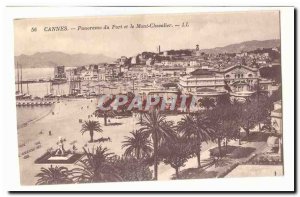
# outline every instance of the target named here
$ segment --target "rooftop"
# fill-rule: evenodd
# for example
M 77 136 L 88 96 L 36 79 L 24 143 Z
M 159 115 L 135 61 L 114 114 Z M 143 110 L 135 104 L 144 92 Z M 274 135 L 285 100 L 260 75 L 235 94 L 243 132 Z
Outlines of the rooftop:
M 208 76 L 206 75 L 211 76 L 215 75 L 214 74 L 213 72 L 206 69 L 198 69 L 194 71 L 189 74 L 196 76 L 194 75 L 199 75 L 197 76 L 202 75 Z

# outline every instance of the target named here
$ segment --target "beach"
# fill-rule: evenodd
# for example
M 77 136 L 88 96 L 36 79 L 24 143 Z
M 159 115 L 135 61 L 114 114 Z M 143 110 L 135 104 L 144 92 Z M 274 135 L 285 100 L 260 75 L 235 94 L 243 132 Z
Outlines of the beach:
M 95 111 L 97 103 L 95 99 L 66 99 L 54 104 L 54 106 L 51 113 L 39 120 L 22 128 L 18 129 L 19 155 L 21 182 L 22 185 L 30 185 L 35 184 L 36 180 L 35 175 L 39 172 L 41 167 L 49 167 L 51 164 L 35 164 L 34 161 L 46 152 L 49 148 L 56 149 L 58 138 L 61 137 L 66 139 L 65 145 L 65 149 L 71 149 L 74 143 L 77 149 L 81 151 L 83 147 L 91 149 L 100 145 L 108 148 L 110 152 L 120 156 L 125 152 L 121 147 L 124 140 L 124 136 L 129 136 L 131 131 L 138 129 L 138 117 L 125 117 L 119 119 L 115 118 L 110 118 L 110 124 L 115 123 L 115 125 L 104 126 L 104 118 L 88 117 Z M 95 120 L 99 121 L 102 127 L 103 131 L 102 133 L 94 133 L 94 141 L 102 137 L 111 139 L 112 141 L 88 143 L 90 139 L 88 132 L 83 135 L 80 133 L 82 123 L 79 123 L 79 119 L 86 120 Z M 170 179 L 170 175 L 174 173 L 172 168 L 161 163 L 160 166 L 159 173 L 163 173 L 165 174 L 161 177 L 163 180 Z M 168 116 L 167 119 L 176 122 L 181 119 L 181 116 Z M 75 164 L 59 164 L 68 167 L 69 168 L 73 168 Z M 24 155 L 30 155 L 25 160 Z M 51 136 L 49 135 L 49 131 L 51 131 Z M 30 153 L 23 154 L 27 151 Z
M 56 149 L 57 147 L 56 143 L 59 137 L 66 138 L 65 148 L 70 150 L 71 146 L 70 143 L 76 141 L 78 142 L 74 144 L 79 148 L 83 146 L 89 141 L 89 134 L 83 135 L 80 133 L 81 125 L 79 119 L 87 120 L 89 115 L 94 112 L 96 104 L 96 100 L 86 99 L 77 99 L 70 101 L 64 100 L 56 103 L 53 109 L 53 113 L 48 114 L 47 116 L 29 125 L 18 130 L 19 153 L 20 161 L 21 184 L 28 185 L 35 184 L 36 180 L 34 177 L 39 171 L 41 167 L 48 166 L 44 164 L 40 165 L 38 164 L 34 164 L 34 160 L 41 156 L 43 154 L 50 148 Z M 36 149 L 28 154 L 30 158 L 24 159 L 24 155 L 21 154 L 30 149 Z M 51 131 L 51 136 L 49 135 L 49 131 Z M 98 136 L 95 133 L 95 138 Z M 98 120 L 102 123 L 101 119 Z M 93 143 L 87 145 L 93 145 Z M 36 148 L 39 146 L 40 144 L 40 148 Z

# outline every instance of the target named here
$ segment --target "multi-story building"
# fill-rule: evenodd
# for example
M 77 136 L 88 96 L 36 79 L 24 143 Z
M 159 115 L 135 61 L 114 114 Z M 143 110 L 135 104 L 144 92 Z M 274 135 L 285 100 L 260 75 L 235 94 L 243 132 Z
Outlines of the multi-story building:
M 234 92 L 240 92 L 251 91 L 254 87 L 255 83 L 256 85 L 259 78 L 260 78 L 258 69 L 240 65 L 238 66 L 234 66 L 218 71 L 221 75 L 222 74 L 226 82 L 230 87 L 233 93 Z
M 63 66 L 56 66 L 54 72 L 54 78 L 66 78 L 65 67 Z
M 272 81 L 265 80 L 260 78 L 259 71 L 258 69 L 240 65 L 236 65 L 228 68 L 222 69 L 211 70 L 203 69 L 198 69 L 194 71 L 187 75 L 180 77 L 179 87 L 181 91 L 187 94 L 199 95 L 204 96 L 217 96 L 229 92 L 235 97 L 241 97 L 249 96 L 256 91 L 255 87 L 260 79 L 267 88 L 272 85 Z
M 117 78 L 119 74 L 121 71 L 121 67 L 117 65 L 113 64 L 110 64 L 106 66 L 105 69 L 105 80 L 111 80 Z
M 206 92 L 210 92 L 209 96 L 212 96 L 212 92 L 216 93 L 214 95 L 216 96 L 225 91 L 224 89 L 225 83 L 223 75 L 217 72 L 201 69 L 197 69 L 189 74 L 182 77 L 180 77 L 179 85 L 179 89 L 185 94 L 189 94 L 198 95 L 200 94 L 204 87 Z

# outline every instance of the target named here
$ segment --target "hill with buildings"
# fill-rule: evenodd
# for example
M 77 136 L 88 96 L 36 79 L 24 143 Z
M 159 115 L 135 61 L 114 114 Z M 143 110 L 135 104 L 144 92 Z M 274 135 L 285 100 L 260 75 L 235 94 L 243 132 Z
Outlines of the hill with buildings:
M 59 65 L 70 66 L 80 66 L 85 65 L 102 63 L 106 62 L 109 63 L 115 60 L 113 59 L 115 58 L 108 57 L 104 55 L 100 54 L 85 54 L 81 53 L 77 54 L 69 54 L 61 52 L 51 51 L 53 52 L 39 52 L 32 55 L 23 55 L 15 56 L 15 62 L 23 66 L 24 67 L 32 68 L 39 67 L 54 67 Z

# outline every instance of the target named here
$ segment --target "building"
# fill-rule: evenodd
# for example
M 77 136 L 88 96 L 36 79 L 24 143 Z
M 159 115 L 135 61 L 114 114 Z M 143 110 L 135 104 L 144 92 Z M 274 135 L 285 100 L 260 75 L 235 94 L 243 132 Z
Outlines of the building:
M 180 77 L 179 85 L 179 89 L 185 94 L 200 95 L 203 90 L 207 90 L 207 95 L 211 95 L 210 96 L 214 95 L 216 96 L 220 94 L 225 92 L 224 86 L 225 86 L 224 76 L 220 73 L 202 69 L 198 69 L 185 76 Z M 202 92 L 202 96 L 206 96 L 205 95 L 206 92 Z
M 119 74 L 120 72 L 121 74 L 121 67 L 116 65 L 117 64 L 110 64 L 106 66 L 105 69 L 105 80 L 112 80 L 117 78 Z
M 219 71 L 217 72 L 222 73 L 224 78 L 226 82 L 230 87 L 232 92 L 234 92 L 253 91 L 254 88 L 257 83 L 259 78 L 260 78 L 259 71 L 258 69 L 240 65 L 236 66 L 232 66 L 228 68 Z
M 262 81 L 265 89 L 268 90 L 271 85 L 272 85 L 272 81 L 268 80 L 264 80 L 260 77 L 258 69 L 245 66 L 241 65 L 237 65 L 222 69 L 217 69 L 213 70 L 203 69 L 199 69 L 195 70 L 189 74 L 184 76 L 180 77 L 179 86 L 180 90 L 185 93 L 196 95 L 209 96 L 218 96 L 230 91 L 232 97 L 247 97 L 252 95 L 256 90 L 256 85 L 258 84 L 258 80 Z
M 54 78 L 66 78 L 65 67 L 63 66 L 56 66 L 54 72 Z
M 276 101 L 278 102 L 274 102 L 274 109 L 271 113 L 271 120 L 272 130 L 277 133 L 282 134 L 282 102 L 280 101 Z

